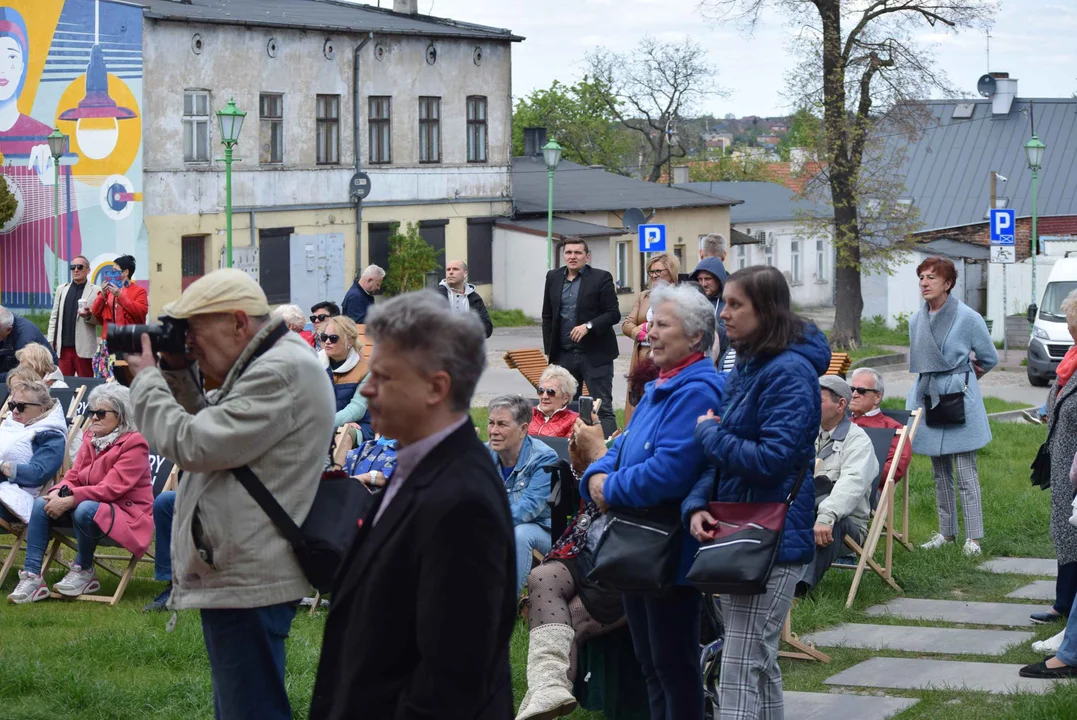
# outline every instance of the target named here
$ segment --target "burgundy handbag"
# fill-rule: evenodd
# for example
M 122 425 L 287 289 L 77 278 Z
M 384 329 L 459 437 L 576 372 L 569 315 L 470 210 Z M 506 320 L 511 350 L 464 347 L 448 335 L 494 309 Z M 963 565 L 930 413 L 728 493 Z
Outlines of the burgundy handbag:
M 808 467 L 808 462 L 801 469 L 789 495 L 784 502 L 755 503 L 747 502 L 710 502 L 706 510 L 717 520 L 717 537 L 702 544 L 697 551 L 686 580 L 704 593 L 715 594 L 755 595 L 764 593 L 775 562 L 788 509 L 800 490 Z

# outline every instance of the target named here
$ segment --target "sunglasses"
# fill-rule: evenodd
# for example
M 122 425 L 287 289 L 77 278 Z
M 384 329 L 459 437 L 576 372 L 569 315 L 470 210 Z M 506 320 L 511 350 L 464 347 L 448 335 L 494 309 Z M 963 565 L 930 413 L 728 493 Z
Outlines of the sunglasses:
M 27 407 L 31 406 L 42 407 L 42 405 L 38 403 L 22 402 L 16 402 L 12 400 L 7 403 L 8 410 L 16 411 L 20 413 L 24 413 Z
M 546 388 L 538 387 L 537 390 L 538 395 L 545 395 L 549 397 L 552 397 L 556 395 L 558 391 L 553 388 Z
M 92 417 L 98 420 L 103 420 L 108 413 L 118 414 L 113 410 L 91 410 L 88 414 Z
M 330 318 L 331 316 L 327 314 L 321 314 L 319 315 L 313 315 L 309 316 L 310 322 L 315 323 L 322 322 Z
M 73 264 L 69 266 L 71 271 L 80 271 L 87 268 L 88 266 L 81 264 Z
M 335 344 L 340 341 L 340 336 L 336 334 L 328 334 L 322 333 L 319 337 L 322 343 L 331 343 Z
M 860 394 L 877 393 L 880 392 L 876 389 L 871 388 L 855 387 L 851 387 L 850 389 L 853 394 Z

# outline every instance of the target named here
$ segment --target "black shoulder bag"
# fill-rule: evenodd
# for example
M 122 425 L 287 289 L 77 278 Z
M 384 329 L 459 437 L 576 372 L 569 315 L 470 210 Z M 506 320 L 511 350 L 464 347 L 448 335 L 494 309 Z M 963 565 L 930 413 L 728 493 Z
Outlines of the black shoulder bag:
M 302 526 L 296 524 L 247 464 L 231 471 L 291 545 L 301 568 L 313 587 L 321 593 L 330 592 L 337 572 L 358 531 L 357 521 L 367 513 L 373 504 L 374 496 L 366 486 L 338 469 L 324 472 L 318 486 L 312 506 Z M 277 330 L 271 333 L 250 359 L 248 364 L 272 347 L 289 330 L 282 324 Z
M 1061 404 L 1071 396 L 1067 395 L 1066 397 L 1058 399 L 1054 408 L 1053 417 L 1046 440 L 1042 443 L 1030 467 L 1031 473 L 1030 478 L 1031 484 L 1044 490 L 1048 489 L 1051 484 L 1051 455 L 1049 447 L 1051 439 L 1057 426 Z
M 951 427 L 964 425 L 966 421 L 964 406 L 964 399 L 968 388 L 969 372 L 967 371 L 964 378 L 964 385 L 961 392 L 943 394 L 939 395 L 939 402 L 932 408 L 930 404 L 931 400 L 931 395 L 924 395 L 925 421 L 929 427 Z

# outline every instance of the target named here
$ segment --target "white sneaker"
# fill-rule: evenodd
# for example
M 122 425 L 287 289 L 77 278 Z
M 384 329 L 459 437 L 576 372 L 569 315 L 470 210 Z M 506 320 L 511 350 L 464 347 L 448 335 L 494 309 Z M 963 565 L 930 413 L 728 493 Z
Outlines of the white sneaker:
M 921 549 L 931 550 L 939 548 L 946 544 L 952 543 L 953 539 L 948 539 L 936 532 L 932 536 L 930 540 L 920 545 Z
M 1037 641 L 1032 643 L 1032 650 L 1037 653 L 1041 654 L 1046 653 L 1054 654 L 1060 649 L 1065 633 L 1064 629 L 1050 638 L 1042 641 Z
M 49 596 L 49 591 L 43 578 L 39 575 L 32 574 L 24 571 L 18 571 L 20 581 L 13 592 L 8 595 L 9 602 L 16 604 L 32 603 L 43 600 Z
M 970 538 L 966 540 L 963 549 L 963 554 L 966 556 L 977 556 L 981 554 L 982 550 L 978 542 Z
M 61 581 L 52 587 L 56 592 L 67 597 L 77 597 L 82 594 L 94 593 L 100 589 L 100 585 L 94 569 L 84 570 L 78 564 L 73 564 L 70 570 Z

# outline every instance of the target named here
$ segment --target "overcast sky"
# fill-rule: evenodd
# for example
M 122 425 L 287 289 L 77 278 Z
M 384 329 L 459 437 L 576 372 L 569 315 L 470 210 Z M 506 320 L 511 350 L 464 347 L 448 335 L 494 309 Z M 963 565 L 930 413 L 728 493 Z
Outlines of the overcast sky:
M 589 49 L 601 45 L 619 51 L 630 50 L 646 34 L 675 41 L 689 35 L 709 49 L 711 63 L 719 70 L 718 83 L 730 92 L 727 98 L 713 98 L 704 109 L 720 117 L 731 112 L 738 116 L 786 114 L 790 110 L 784 96 L 784 73 L 794 64 L 785 47 L 792 30 L 778 17 L 768 18 L 750 38 L 733 25 L 706 25 L 698 11 L 698 0 L 419 0 L 420 13 L 509 29 L 527 39 L 513 47 L 513 96 L 522 97 L 537 88 L 548 87 L 555 78 L 567 83 L 582 75 L 582 58 Z M 1006 71 L 1019 80 L 1019 97 L 1069 97 L 1077 88 L 1077 0 L 1005 0 L 992 32 L 990 58 L 991 71 Z M 939 64 L 954 85 L 974 96 L 977 78 L 987 71 L 986 38 L 982 33 L 924 34 L 925 43 L 938 43 Z M 382 7 L 391 7 L 391 0 L 382 0 Z

